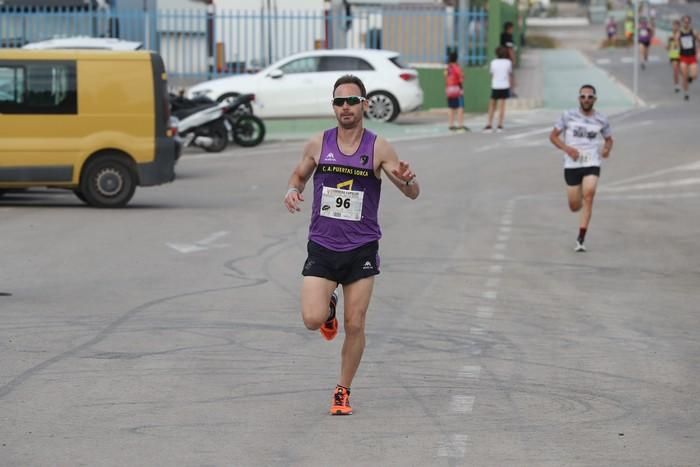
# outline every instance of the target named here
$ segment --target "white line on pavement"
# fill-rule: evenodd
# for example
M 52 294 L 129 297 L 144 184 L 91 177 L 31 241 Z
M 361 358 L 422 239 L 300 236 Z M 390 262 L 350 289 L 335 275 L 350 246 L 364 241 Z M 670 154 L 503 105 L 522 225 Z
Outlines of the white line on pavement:
M 620 192 L 638 190 L 645 190 L 678 187 L 700 184 L 700 177 L 696 177 L 692 178 L 688 178 L 670 181 L 660 182 L 653 182 L 611 187 L 607 187 L 601 190 L 603 193 L 614 192 Z
M 474 396 L 460 395 L 453 395 L 451 401 L 450 408 L 451 412 L 456 413 L 468 413 L 472 412 L 473 407 L 475 399 Z
M 482 297 L 485 299 L 491 300 L 495 300 L 497 298 L 498 294 L 498 292 L 494 290 L 488 290 L 483 292 Z
M 208 236 L 201 240 L 191 243 L 166 243 L 167 246 L 181 253 L 185 254 L 202 251 L 212 248 L 218 248 L 227 246 L 229 245 L 222 244 L 218 245 L 213 243 L 217 240 L 229 234 L 229 231 L 219 231 Z
M 602 199 L 609 200 L 658 200 L 681 199 L 695 198 L 700 197 L 700 192 L 683 192 L 685 193 L 662 194 L 648 194 L 626 195 L 608 195 L 602 194 L 598 196 Z
M 438 457 L 458 458 L 459 459 L 464 458 L 466 451 L 466 445 L 469 438 L 466 434 L 451 434 L 449 440 L 440 442 L 438 446 Z
M 481 368 L 480 366 L 470 365 L 464 365 L 459 372 L 459 376 L 462 378 L 478 378 L 480 374 Z
M 516 140 L 522 138 L 551 132 L 552 127 L 545 127 L 547 128 L 542 128 L 522 133 L 515 134 L 504 137 L 504 139 L 509 140 Z
M 602 186 L 601 189 L 606 189 L 610 187 L 647 179 L 673 172 L 680 171 L 684 172 L 689 171 L 700 170 L 700 161 L 696 161 L 694 162 L 671 167 L 642 175 L 615 181 Z

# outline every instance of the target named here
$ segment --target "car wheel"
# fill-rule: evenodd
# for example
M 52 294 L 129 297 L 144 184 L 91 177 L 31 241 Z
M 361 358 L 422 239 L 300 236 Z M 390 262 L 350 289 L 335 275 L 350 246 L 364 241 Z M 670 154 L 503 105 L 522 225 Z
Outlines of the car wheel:
M 89 205 L 101 208 L 119 208 L 125 206 L 131 199 L 135 191 L 137 180 L 131 162 L 125 157 L 113 154 L 104 154 L 94 158 L 85 165 L 81 178 L 79 190 Z
M 398 103 L 396 99 L 392 95 L 382 91 L 369 94 L 368 99 L 368 109 L 366 113 L 368 119 L 386 122 L 390 122 L 396 119 L 400 111 Z

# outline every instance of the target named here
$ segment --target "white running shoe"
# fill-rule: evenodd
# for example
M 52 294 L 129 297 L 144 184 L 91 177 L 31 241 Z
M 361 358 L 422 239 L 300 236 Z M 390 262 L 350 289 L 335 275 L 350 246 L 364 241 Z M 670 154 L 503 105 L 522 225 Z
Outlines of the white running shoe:
M 583 243 L 581 243 L 577 241 L 574 250 L 576 252 L 585 252 L 587 251 Z

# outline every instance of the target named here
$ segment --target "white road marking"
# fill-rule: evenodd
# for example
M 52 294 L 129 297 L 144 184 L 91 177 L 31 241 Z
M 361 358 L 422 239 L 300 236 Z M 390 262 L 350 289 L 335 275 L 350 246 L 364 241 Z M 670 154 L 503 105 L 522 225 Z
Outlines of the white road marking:
M 503 268 L 503 266 L 499 264 L 495 265 L 491 265 L 489 268 L 489 272 L 493 274 L 498 274 L 502 272 Z
M 508 226 L 502 226 L 498 229 L 502 232 L 505 233 L 510 233 L 512 229 Z
M 606 65 L 611 63 L 611 59 L 607 58 L 600 58 L 596 60 L 596 63 L 602 65 Z
M 489 319 L 493 317 L 493 312 L 491 311 L 478 311 L 476 315 L 478 317 L 476 318 L 485 319 Z
M 167 246 L 181 253 L 185 254 L 202 251 L 212 248 L 220 248 L 230 246 L 227 244 L 214 244 L 214 242 L 230 233 L 229 231 L 220 231 L 214 233 L 203 239 L 190 244 L 182 243 L 166 243 Z
M 505 259 L 505 257 L 503 254 L 499 253 L 496 253 L 491 256 L 491 258 L 494 260 L 500 261 Z
M 441 441 L 438 446 L 438 457 L 459 458 L 464 458 L 466 451 L 466 444 L 469 439 L 466 434 L 451 434 L 448 441 Z
M 685 192 L 683 193 L 655 194 L 620 195 L 609 195 L 601 194 L 597 195 L 597 198 L 608 200 L 662 200 L 695 198 L 700 197 L 700 192 Z
M 474 335 L 482 335 L 486 334 L 486 332 L 483 328 L 473 327 L 471 328 L 470 329 L 470 333 Z
M 675 166 L 638 176 L 628 178 L 607 183 L 599 188 L 604 190 L 610 187 L 652 178 L 662 175 L 679 171 L 684 172 L 698 170 L 700 170 L 700 161 Z
M 510 135 L 504 137 L 505 140 L 515 140 L 535 135 L 543 134 L 551 132 L 553 127 L 547 127 L 529 131 L 527 132 Z
M 459 395 L 454 395 L 451 400 L 450 407 L 451 412 L 456 413 L 468 413 L 472 412 L 475 399 L 475 396 Z
M 663 182 L 655 182 L 636 184 L 613 187 L 602 187 L 601 192 L 605 193 L 612 192 L 619 192 L 639 190 L 647 190 L 665 188 L 681 187 L 700 184 L 700 177 L 695 177 L 693 178 L 688 178 Z
M 498 292 L 493 290 L 488 290 L 483 292 L 482 297 L 485 299 L 491 300 L 495 300 L 497 298 L 498 294 Z
M 479 378 L 481 367 L 472 365 L 464 365 L 459 372 L 460 378 Z
M 504 243 L 498 243 L 494 245 L 494 249 L 498 250 L 502 250 L 501 251 L 506 249 L 506 244 Z

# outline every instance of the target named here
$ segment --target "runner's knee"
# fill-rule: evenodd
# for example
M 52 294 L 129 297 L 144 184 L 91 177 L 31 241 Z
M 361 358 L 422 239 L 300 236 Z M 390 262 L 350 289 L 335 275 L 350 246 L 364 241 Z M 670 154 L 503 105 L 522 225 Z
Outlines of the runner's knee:
M 328 317 L 328 309 L 315 308 L 310 306 L 306 307 L 302 310 L 302 318 L 305 326 L 310 330 L 316 330 L 320 328 Z
M 353 336 L 361 335 L 364 331 L 365 325 L 364 313 L 359 313 L 355 314 L 351 313 L 347 313 L 344 322 L 344 328 L 346 335 Z

